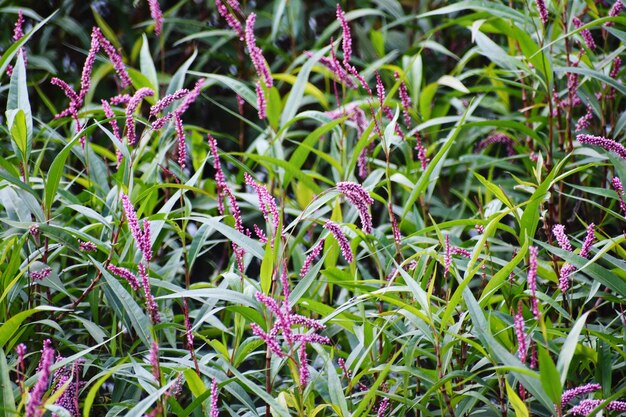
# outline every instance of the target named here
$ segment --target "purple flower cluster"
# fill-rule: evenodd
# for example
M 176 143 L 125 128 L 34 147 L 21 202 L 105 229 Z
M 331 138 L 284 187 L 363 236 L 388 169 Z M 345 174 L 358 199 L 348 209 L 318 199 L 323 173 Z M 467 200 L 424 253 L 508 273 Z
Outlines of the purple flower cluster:
M 110 263 L 107 267 L 109 271 L 118 276 L 125 279 L 129 284 L 133 290 L 139 290 L 140 286 L 136 276 L 132 272 L 125 268 L 116 266 Z
M 552 232 L 556 239 L 560 247 L 564 250 L 571 252 L 573 251 L 571 244 L 565 232 L 565 228 L 562 224 L 553 225 Z
M 281 217 L 274 197 L 269 192 L 265 186 L 255 182 L 251 175 L 244 173 L 244 179 L 246 184 L 254 189 L 257 195 L 262 213 L 267 223 L 273 225 L 274 238 L 278 235 L 280 226 Z
M 621 11 L 624 7 L 622 0 L 616 0 L 615 2 L 609 11 L 608 16 L 613 17 L 615 17 L 619 15 Z M 605 26 L 609 27 L 614 26 L 614 22 L 609 22 L 605 23 Z
M 132 235 L 135 240 L 136 246 L 142 253 L 145 261 L 150 262 L 152 258 L 151 241 L 149 223 L 146 219 L 143 222 L 143 230 L 140 228 L 136 213 L 128 196 L 122 193 L 121 198 L 125 215 L 128 222 L 128 225 Z
M 86 252 L 94 252 L 97 250 L 97 246 L 92 242 L 88 241 L 89 242 L 84 242 L 79 240 L 79 247 L 81 251 Z
M 122 139 L 121 135 L 117 121 L 115 118 L 116 116 L 107 100 L 102 99 L 101 102 L 105 116 L 110 120 L 109 122 L 113 131 L 114 135 L 121 143 Z M 117 164 L 116 169 L 119 169 L 123 156 L 120 150 L 118 148 L 116 153 L 117 159 Z
M 211 389 L 211 406 L 210 417 L 219 417 L 219 413 L 218 402 L 219 394 L 217 381 L 214 377 L 212 380 Z
M 363 232 L 367 234 L 370 234 L 372 230 L 372 218 L 369 210 L 374 201 L 366 190 L 359 184 L 352 182 L 345 181 L 337 183 L 337 188 L 346 198 L 351 204 L 355 206 L 359 214 L 362 226 Z
M 397 220 L 393 212 L 393 210 L 391 202 L 389 204 L 389 214 L 391 219 L 392 229 L 393 236 L 395 244 L 399 247 L 400 247 L 402 238 L 400 230 L 398 224 Z
M 479 151 L 483 149 L 492 144 L 499 143 L 503 143 L 506 147 L 508 157 L 515 155 L 515 151 L 513 147 L 513 140 L 508 136 L 502 133 L 498 132 L 493 132 L 486 138 L 480 141 L 476 147 L 476 151 Z
M 415 135 L 416 140 L 416 144 L 415 149 L 417 150 L 418 154 L 418 160 L 420 161 L 422 170 L 425 170 L 429 161 L 429 160 L 426 155 L 426 150 L 422 142 L 422 138 L 419 132 L 416 132 Z
M 155 130 L 163 128 L 167 122 L 173 119 L 177 135 L 178 145 L 178 162 L 182 169 L 186 164 L 186 139 L 184 131 L 184 125 L 182 119 L 182 115 L 197 98 L 201 91 L 206 79 L 199 79 L 192 90 L 182 89 L 178 90 L 172 94 L 165 97 L 160 100 L 150 108 L 150 117 L 155 116 L 177 100 L 182 99 L 181 103 L 176 109 L 157 119 L 151 125 L 152 129 Z
M 593 117 L 593 110 L 591 106 L 587 104 L 585 115 L 581 116 L 576 123 L 575 132 L 578 132 L 588 128 L 590 125 L 591 121 Z
M 265 120 L 267 113 L 267 103 L 262 85 L 260 79 L 256 84 L 256 90 L 255 88 L 257 98 L 257 102 L 258 114 L 260 120 Z
M 17 42 L 19 40 L 24 36 L 23 27 L 24 22 L 23 11 L 20 9 L 18 12 L 18 18 L 15 24 L 13 34 L 13 41 Z M 25 68 L 27 65 L 27 58 L 25 49 L 23 46 L 18 49 L 18 54 L 21 54 Z M 13 71 L 13 67 L 11 65 L 7 65 L 6 71 L 7 75 L 11 76 Z
M 577 405 L 571 408 L 570 412 L 572 415 L 576 415 L 587 416 L 605 400 L 584 399 Z M 626 401 L 610 401 L 606 407 L 606 410 L 611 411 L 626 412 Z
M 39 372 L 39 376 L 33 388 L 30 393 L 30 397 L 25 410 L 25 417 L 41 417 L 45 411 L 40 408 L 42 401 L 42 396 L 47 391 L 50 375 L 50 368 L 53 362 L 55 352 L 53 348 L 50 339 L 46 339 L 43 344 L 42 355 L 37 370 Z
M 589 49 L 593 50 L 596 48 L 596 44 L 592 36 L 591 32 L 587 29 L 583 29 L 580 33 L 586 45 Z M 574 16 L 572 20 L 572 21 L 574 25 L 577 29 L 585 25 L 583 23 L 578 17 Z
M 17 378 L 17 382 L 20 387 L 20 389 L 23 393 L 23 385 L 24 379 L 25 365 L 24 358 L 27 351 L 27 347 L 24 343 L 20 343 L 16 348 L 16 352 L 18 356 L 16 367 Z
M 320 240 L 311 250 L 305 259 L 305 260 L 300 271 L 300 278 L 304 278 L 309 271 L 313 262 L 320 254 L 323 248 L 324 242 L 323 240 Z
M 235 229 L 241 233 L 244 233 L 242 219 L 240 209 L 233 192 L 227 184 L 225 178 L 221 165 L 217 148 L 217 144 L 214 138 L 208 133 L 208 139 L 209 145 L 213 158 L 213 166 L 216 171 L 215 178 L 217 190 L 218 210 L 222 216 L 224 213 L 224 205 L 223 200 L 224 196 L 228 196 L 231 208 L 231 212 L 235 221 Z M 232 247 L 236 257 L 239 269 L 243 272 L 244 268 L 243 258 L 244 254 L 244 250 L 233 242 L 232 243 Z
M 143 87 L 136 91 L 128 103 L 125 113 L 126 119 L 126 128 L 128 140 L 129 145 L 134 145 L 137 141 L 136 128 L 133 115 L 145 97 L 149 97 L 154 95 L 154 92 L 151 88 Z
M 537 7 L 540 18 L 540 19 L 544 25 L 545 26 L 548 22 L 548 11 L 546 5 L 545 0 L 536 0 L 535 2 Z
M 151 16 L 155 23 L 155 32 L 157 36 L 161 36 L 160 35 L 162 31 L 163 21 L 163 16 L 158 0 L 148 0 Z
M 521 300 L 518 304 L 518 310 L 514 317 L 514 324 L 515 332 L 518 344 L 518 356 L 521 362 L 524 363 L 526 362 L 527 348 L 528 348 L 526 339 L 524 318 L 522 312 L 522 305 Z
M 529 266 L 527 278 L 527 282 L 531 293 L 531 305 L 533 314 L 538 321 L 539 317 L 538 301 L 536 297 L 537 279 L 537 266 L 538 248 L 532 245 L 529 249 L 530 256 L 529 257 Z
M 401 101 L 405 126 L 410 129 L 411 125 L 411 119 L 409 111 L 412 106 L 410 97 L 409 96 L 407 87 L 404 81 L 402 80 L 399 87 L 399 93 Z M 400 76 L 398 72 L 394 72 L 394 76 L 396 80 L 400 80 Z
M 243 41 L 244 39 L 244 32 L 241 24 L 238 19 L 234 16 L 222 0 L 215 0 L 216 7 L 219 14 L 225 19 L 227 23 L 237 34 L 240 40 Z M 231 0 L 227 3 L 232 6 L 236 6 L 234 9 L 235 12 L 240 12 L 239 6 L 237 2 L 233 0 Z
M 618 196 L 619 200 L 620 209 L 621 209 L 624 216 L 626 216 L 626 203 L 625 203 L 623 198 L 624 194 L 624 189 L 620 180 L 619 177 L 613 177 L 611 181 L 611 184 Z
M 595 227 L 594 223 L 590 223 L 588 226 L 586 236 L 580 251 L 579 255 L 584 258 L 588 258 L 589 257 L 591 245 L 592 245 L 595 238 L 594 233 L 594 227 Z
M 329 220 L 322 226 L 331 232 L 331 233 L 339 245 L 343 256 L 345 260 L 349 263 L 353 262 L 354 257 L 349 243 L 347 238 L 341 229 L 339 225 Z
M 597 146 L 614 153 L 621 157 L 621 158 L 626 159 L 626 148 L 622 145 L 614 140 L 610 139 L 600 136 L 596 136 L 585 134 L 580 134 L 575 138 L 582 144 Z
M 46 266 L 46 267 L 37 271 L 32 271 L 30 274 L 31 278 L 35 281 L 41 281 L 49 277 L 52 271 L 52 269 L 51 268 Z
M 256 19 L 256 13 L 251 13 L 246 21 L 245 32 L 245 39 L 247 48 L 253 64 L 258 75 L 269 89 L 273 86 L 273 79 L 268 65 L 263 56 L 262 51 L 259 47 L 256 46 L 256 39 L 254 33 L 254 26 Z
M 312 319 L 293 313 L 289 301 L 289 297 L 290 293 L 286 276 L 286 265 L 284 265 L 282 278 L 284 298 L 280 307 L 277 301 L 270 297 L 259 292 L 256 293 L 256 299 L 263 304 L 276 317 L 276 321 L 268 333 L 264 332 L 262 328 L 255 323 L 250 324 L 254 334 L 264 340 L 272 353 L 281 358 L 285 358 L 286 354 L 282 349 L 277 337 L 280 332 L 289 346 L 290 354 L 292 354 L 296 344 L 300 343 L 298 354 L 300 366 L 300 386 L 306 386 L 309 378 L 308 361 L 306 350 L 306 343 L 330 344 L 331 342 L 329 338 L 317 334 L 314 332 L 323 330 L 327 327 L 316 320 Z M 293 333 L 292 326 L 300 326 L 313 330 L 313 333 Z
M 149 353 L 149 362 L 152 369 L 152 374 L 157 382 L 160 382 L 161 378 L 160 366 L 159 361 L 159 346 L 156 341 L 153 341 L 150 348 Z
M 342 44 L 343 54 L 343 63 L 345 70 L 359 80 L 362 87 L 372 96 L 372 91 L 365 81 L 365 80 L 349 62 L 352 54 L 352 40 L 350 28 L 344 13 L 339 4 L 337 4 L 337 9 L 336 14 L 342 28 L 343 36 Z
M 146 305 L 153 324 L 157 324 L 160 323 L 160 316 L 157 304 L 151 292 L 150 284 L 149 279 L 146 268 L 143 263 L 139 263 L 138 266 L 139 275 L 141 279 L 143 289 L 146 301 Z
M 448 276 L 447 275 L 450 269 L 452 262 L 452 257 L 451 248 L 449 240 L 449 235 L 446 235 L 445 241 L 444 264 L 444 276 Z
M 564 407 L 570 401 L 575 397 L 597 391 L 601 389 L 601 385 L 596 383 L 590 383 L 570 389 L 563 392 L 561 400 L 561 406 Z
M 385 397 L 380 403 L 380 404 L 377 411 L 377 417 L 384 417 L 389 406 L 389 403 L 390 401 L 388 397 Z
M 54 394 L 64 388 L 64 390 L 54 404 L 62 407 L 69 412 L 70 416 L 75 417 L 80 417 L 79 398 L 79 392 L 84 383 L 80 381 L 80 368 L 82 364 L 81 360 L 74 362 L 71 367 L 64 367 L 60 368 L 55 372 L 54 379 L 56 382 L 53 392 Z M 57 362 L 61 361 L 64 358 L 59 355 L 57 358 Z M 52 417 L 58 417 L 58 415 L 53 412 Z

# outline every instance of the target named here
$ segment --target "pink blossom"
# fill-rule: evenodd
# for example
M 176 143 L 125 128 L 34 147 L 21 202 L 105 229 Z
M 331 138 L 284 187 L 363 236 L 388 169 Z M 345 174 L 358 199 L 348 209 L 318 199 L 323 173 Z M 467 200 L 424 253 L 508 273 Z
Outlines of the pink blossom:
M 589 134 L 577 134 L 577 140 L 582 144 L 586 144 L 600 147 L 610 152 L 612 152 L 624 159 L 626 159 L 626 149 L 623 145 L 605 137 L 588 135 Z
M 502 133 L 498 132 L 493 132 L 486 138 L 480 141 L 477 146 L 476 150 L 481 150 L 492 144 L 499 143 L 506 145 L 507 155 L 511 156 L 515 155 L 515 151 L 513 147 L 513 140 L 508 136 Z
M 219 394 L 217 381 L 214 377 L 212 380 L 211 389 L 211 406 L 210 417 L 219 417 L 218 398 Z
M 120 277 L 125 279 L 130 285 L 133 290 L 137 290 L 141 287 L 135 275 L 126 268 L 116 266 L 112 264 L 107 265 L 107 269 L 116 275 Z
M 552 232 L 558 243 L 561 248 L 569 252 L 573 251 L 571 244 L 565 232 L 565 228 L 562 224 L 553 225 Z
M 524 318 L 522 312 L 522 305 L 521 300 L 518 304 L 518 311 L 514 317 L 514 324 L 515 332 L 518 344 L 518 356 L 521 362 L 524 363 L 526 362 L 527 348 L 527 344 L 525 330 L 525 325 Z
M 238 37 L 242 42 L 244 39 L 244 32 L 241 24 L 237 18 L 232 14 L 228 8 L 223 2 L 222 0 L 215 0 L 216 7 L 218 12 L 226 21 L 229 26 L 236 32 Z M 231 0 L 228 1 L 229 5 L 234 6 L 238 6 L 236 1 Z M 233 7 L 233 11 L 240 13 L 239 7 Z
M 151 89 L 146 87 L 142 87 L 144 88 L 138 89 L 129 102 L 125 112 L 126 116 L 126 128 L 128 140 L 129 145 L 133 145 L 136 143 L 137 139 L 135 128 L 135 124 L 133 114 L 139 106 L 144 98 L 149 96 L 153 96 L 155 92 Z
M 267 104 L 264 91 L 261 85 L 261 81 L 257 81 L 256 86 L 257 105 L 258 111 L 259 119 L 263 120 L 266 118 L 267 110 Z
M 370 234 L 372 230 L 372 218 L 369 210 L 374 201 L 366 190 L 359 184 L 352 182 L 345 181 L 337 183 L 337 188 L 346 198 L 351 204 L 355 206 L 359 214 L 362 226 L 363 232 L 367 234 Z
M 419 159 L 421 165 L 421 169 L 424 171 L 426 168 L 429 161 L 429 160 L 426 156 L 426 150 L 424 146 L 423 147 L 422 138 L 421 136 L 417 131 L 415 135 L 416 140 L 416 144 L 415 148 L 418 152 L 418 161 Z
M 159 347 L 155 340 L 153 341 L 149 352 L 149 362 L 151 366 L 152 370 L 152 374 L 157 382 L 159 382 L 161 378 L 160 372 L 159 359 Z
M 573 415 L 577 415 L 586 416 L 590 415 L 592 411 L 605 401 L 604 400 L 588 399 L 583 399 L 579 404 L 575 406 L 570 409 L 570 413 Z M 626 412 L 626 402 L 622 401 L 610 401 L 606 407 L 606 410 L 611 411 Z
M 580 33 L 584 40 L 586 45 L 589 49 L 593 50 L 597 47 L 591 33 L 588 29 L 583 29 Z M 578 17 L 574 16 L 572 20 L 572 21 L 574 25 L 577 29 L 585 25 L 583 23 Z
M 49 267 L 44 267 L 44 268 L 37 271 L 32 271 L 30 274 L 31 278 L 35 281 L 41 281 L 49 277 L 52 271 L 53 270 Z
M 42 355 L 37 370 L 39 374 L 34 386 L 30 392 L 30 396 L 25 409 L 25 417 L 41 417 L 44 412 L 41 408 L 43 394 L 47 391 L 50 375 L 50 368 L 53 362 L 55 352 L 53 348 L 50 339 L 46 339 L 43 344 Z
M 182 169 L 186 164 L 186 138 L 184 130 L 184 126 L 182 120 L 177 112 L 174 117 L 175 128 L 177 136 L 178 142 L 178 163 Z
M 593 110 L 591 106 L 587 104 L 585 115 L 581 116 L 576 123 L 575 132 L 578 132 L 583 130 L 589 128 L 591 121 L 593 117 Z
M 411 102 L 405 82 L 401 80 L 399 88 L 399 93 L 401 100 L 405 125 L 409 129 L 411 125 L 411 119 L 409 111 L 412 106 Z M 400 75 L 395 71 L 394 76 L 396 80 L 400 80 Z
M 321 252 L 323 248 L 323 240 L 320 240 L 311 250 L 305 259 L 305 260 L 300 271 L 300 278 L 304 278 L 309 271 L 314 260 L 318 257 Z
M 562 267 L 560 271 L 559 278 L 559 288 L 562 293 L 566 293 L 569 288 L 569 279 L 570 275 L 578 269 L 576 267 L 566 262 Z
M 570 401 L 575 397 L 600 390 L 602 388 L 600 384 L 594 383 L 587 384 L 570 389 L 563 392 L 561 400 L 561 406 L 564 407 Z
M 273 80 L 271 76 L 270 70 L 263 56 L 262 51 L 259 47 L 256 46 L 256 39 L 254 33 L 254 26 L 256 19 L 256 13 L 251 13 L 246 21 L 245 34 L 246 45 L 253 64 L 259 77 L 263 79 L 267 87 L 270 88 L 273 86 Z
M 86 252 L 93 252 L 97 250 L 97 249 L 96 245 L 92 242 L 87 242 L 79 241 L 79 247 L 81 251 Z
M 389 404 L 389 400 L 390 401 L 388 397 L 385 397 L 381 402 L 378 408 L 377 413 L 377 417 L 384 417 L 388 408 Z
M 113 131 L 114 136 L 120 141 L 122 140 L 118 124 L 115 118 L 116 116 L 107 100 L 102 99 L 101 101 L 103 108 L 104 113 L 106 117 L 111 120 L 109 122 Z
M 155 32 L 158 37 L 161 33 L 163 24 L 163 16 L 158 0 L 148 0 L 151 16 L 155 23 Z
M 529 266 L 527 278 L 527 282 L 531 293 L 531 305 L 533 314 L 538 321 L 539 317 L 538 302 L 536 297 L 537 277 L 537 266 L 538 248 L 532 245 L 529 249 L 530 256 L 529 257 Z
M 584 258 L 588 258 L 589 257 L 590 249 L 592 245 L 595 238 L 594 233 L 594 227 L 595 227 L 594 223 L 590 223 L 587 229 L 587 233 L 584 241 L 579 255 Z
M 300 379 L 300 385 L 304 387 L 308 384 L 308 381 L 310 377 L 310 373 L 308 369 L 308 359 L 306 353 L 306 344 L 301 344 L 299 351 L 299 359 L 300 365 L 299 369 Z
M 451 250 L 449 239 L 449 235 L 446 235 L 445 239 L 445 243 L 444 264 L 444 276 L 448 276 L 447 275 L 450 269 L 452 263 L 452 259 Z
M 158 310 L 158 306 L 151 292 L 149 278 L 145 267 L 143 263 L 139 263 L 138 266 L 139 274 L 141 279 L 145 297 L 146 299 L 146 305 L 151 318 L 153 324 L 157 324 L 160 323 L 160 315 Z
M 189 94 L 189 89 L 183 88 L 176 91 L 172 94 L 167 95 L 155 103 L 150 109 L 150 117 L 154 117 L 165 109 L 169 106 L 175 101 L 183 98 Z
M 208 140 L 209 145 L 213 159 L 213 166 L 216 172 L 215 175 L 215 179 L 217 190 L 218 211 L 222 216 L 224 213 L 224 205 L 223 200 L 225 195 L 228 188 L 226 182 L 224 173 L 221 167 L 219 156 L 217 148 L 217 143 L 215 139 L 209 134 L 207 134 Z
M 343 60 L 344 66 L 348 67 L 352 52 L 352 41 L 350 28 L 346 19 L 344 11 L 341 8 L 339 4 L 337 4 L 336 15 L 341 25 L 343 33 L 342 47 L 343 51 Z
M 345 235 L 342 231 L 339 225 L 329 220 L 325 223 L 323 227 L 330 231 L 333 236 L 339 245 L 343 256 L 348 263 L 351 263 L 353 260 L 353 254 L 348 241 Z
M 613 177 L 611 181 L 612 186 L 618 195 L 620 208 L 621 209 L 623 214 L 626 216 L 626 204 L 623 198 L 624 192 L 624 190 L 621 182 L 619 178 L 620 177 Z
M 129 87 L 132 83 L 127 71 L 123 63 L 121 55 L 118 52 L 108 39 L 103 35 L 101 31 L 98 27 L 94 27 L 92 31 L 92 38 L 95 37 L 100 45 L 104 50 L 112 64 L 116 72 L 122 83 L 122 87 Z
M 622 2 L 622 0 L 616 0 L 615 2 L 609 11 L 608 16 L 613 17 L 615 17 L 619 15 L 624 6 Z M 605 23 L 605 26 L 609 27 L 614 26 L 614 22 L 609 22 Z
M 273 225 L 274 231 L 274 237 L 278 233 L 281 217 L 274 197 L 269 192 L 266 187 L 255 182 L 253 178 L 248 173 L 244 173 L 244 179 L 247 185 L 248 185 L 254 189 L 258 198 L 260 207 L 266 222 Z
M 542 22 L 544 26 L 548 23 L 548 11 L 546 5 L 545 0 L 535 0 L 536 5 L 539 13 L 540 19 Z

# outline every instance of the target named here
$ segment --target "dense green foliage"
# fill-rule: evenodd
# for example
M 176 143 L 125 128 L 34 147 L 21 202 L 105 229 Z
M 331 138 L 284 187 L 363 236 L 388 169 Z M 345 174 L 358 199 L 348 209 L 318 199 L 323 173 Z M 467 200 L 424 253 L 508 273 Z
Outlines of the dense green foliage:
M 599 412 L 617 416 L 626 397 L 626 206 L 619 179 L 626 180 L 624 85 L 620 61 L 626 47 L 626 15 L 615 12 L 615 1 L 546 1 L 547 15 L 541 14 L 542 1 L 469 0 L 464 2 L 376 0 L 327 1 L 279 0 L 268 2 L 198 1 L 160 1 L 164 17 L 161 33 L 147 2 L 3 2 L 0 17 L 3 24 L 0 87 L 5 112 L 1 129 L 0 175 L 0 415 L 117 416 L 367 416 L 558 416 Z M 22 10 L 24 36 L 11 30 Z M 170 103 L 159 101 L 170 94 L 179 94 Z M 93 71 L 83 68 L 92 59 Z

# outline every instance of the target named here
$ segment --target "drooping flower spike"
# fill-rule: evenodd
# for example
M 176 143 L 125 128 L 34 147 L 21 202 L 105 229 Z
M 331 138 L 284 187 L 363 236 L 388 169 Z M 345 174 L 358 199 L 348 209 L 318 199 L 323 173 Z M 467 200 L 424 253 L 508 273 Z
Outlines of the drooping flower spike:
M 151 16 L 155 23 L 155 33 L 158 37 L 161 34 L 163 25 L 163 16 L 158 0 L 148 0 Z

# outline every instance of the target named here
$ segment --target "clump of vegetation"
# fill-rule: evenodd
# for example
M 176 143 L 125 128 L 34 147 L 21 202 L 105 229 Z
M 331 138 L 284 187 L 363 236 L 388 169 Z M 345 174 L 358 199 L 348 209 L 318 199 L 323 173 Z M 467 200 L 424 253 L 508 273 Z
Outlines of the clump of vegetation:
M 626 275 L 624 180 L 626 176 L 624 87 L 621 63 L 626 41 L 623 2 L 564 1 L 370 2 L 237 1 L 173 2 L 151 0 L 132 4 L 102 1 L 87 5 L 14 4 L 1 10 L 0 19 L 14 31 L 5 33 L 0 68 L 6 105 L 0 161 L 0 411 L 5 416 L 366 416 L 515 416 L 617 415 L 626 411 L 625 327 Z

